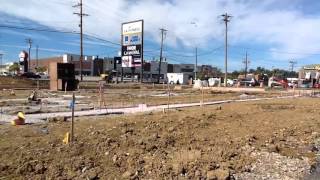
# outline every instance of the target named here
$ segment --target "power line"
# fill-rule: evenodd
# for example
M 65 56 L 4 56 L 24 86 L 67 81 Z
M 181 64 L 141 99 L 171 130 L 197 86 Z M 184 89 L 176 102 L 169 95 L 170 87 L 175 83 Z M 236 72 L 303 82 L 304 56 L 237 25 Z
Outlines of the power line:
M 107 43 L 119 46 L 121 46 L 121 44 L 119 43 L 113 42 L 102 38 L 97 36 L 97 35 L 84 34 L 84 36 L 85 36 L 90 39 L 91 37 L 91 39 L 95 39 L 100 41 L 107 42 Z
M 180 57 L 193 58 L 196 56 L 194 55 L 184 55 L 187 54 L 187 53 L 180 52 L 180 53 L 169 51 L 165 51 L 165 52 L 174 56 Z M 216 53 L 217 51 L 223 47 L 224 46 L 220 46 L 218 47 L 213 49 L 207 52 L 199 53 L 198 52 L 198 57 L 203 56 L 207 56 L 207 55 Z
M 283 51 L 269 50 L 265 50 L 253 48 L 249 48 L 240 46 L 232 45 L 228 45 L 235 48 L 237 47 L 243 49 L 249 49 L 253 51 L 264 52 L 271 52 L 281 54 L 286 54 L 301 55 L 320 55 L 320 53 L 312 53 L 296 52 L 291 52 Z
M 4 25 L 0 25 L 0 27 L 5 28 L 13 29 L 26 30 L 34 31 L 47 32 L 58 33 L 75 34 L 80 34 L 79 32 L 73 31 L 64 31 L 60 30 L 46 29 L 33 28 L 27 27 L 12 26 Z M 95 35 L 87 34 L 83 33 L 84 38 L 93 39 L 105 42 L 110 44 L 119 45 L 120 47 L 120 43 L 113 42 L 102 38 Z
M 6 25 L 0 25 L 0 27 L 4 28 L 15 29 L 24 30 L 37 31 L 50 32 L 59 33 L 74 34 L 79 34 L 79 32 L 71 31 L 63 31 L 59 30 L 47 29 L 41 29 L 37 28 L 25 27 L 14 26 Z

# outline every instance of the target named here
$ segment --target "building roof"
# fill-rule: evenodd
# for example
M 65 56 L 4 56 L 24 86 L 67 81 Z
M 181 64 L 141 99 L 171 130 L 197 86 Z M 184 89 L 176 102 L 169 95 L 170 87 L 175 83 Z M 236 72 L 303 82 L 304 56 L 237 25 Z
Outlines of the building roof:
M 307 65 L 303 67 L 303 69 L 308 70 L 320 70 L 320 64 L 310 64 L 312 65 Z

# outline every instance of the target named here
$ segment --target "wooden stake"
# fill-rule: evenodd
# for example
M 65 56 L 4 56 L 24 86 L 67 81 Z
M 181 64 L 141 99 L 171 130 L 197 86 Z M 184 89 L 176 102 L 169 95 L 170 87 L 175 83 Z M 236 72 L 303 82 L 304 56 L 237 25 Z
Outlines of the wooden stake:
M 204 103 L 204 91 L 202 86 L 202 99 L 201 104 L 203 107 Z
M 71 125 L 71 142 L 74 141 L 74 114 L 75 100 L 75 94 L 73 91 L 72 102 L 71 106 L 72 110 L 72 114 Z
M 167 108 L 169 113 L 170 103 L 170 87 L 168 82 L 167 86 L 168 90 L 168 103 L 167 101 L 168 107 Z
M 65 83 L 65 95 L 67 91 L 67 80 Z

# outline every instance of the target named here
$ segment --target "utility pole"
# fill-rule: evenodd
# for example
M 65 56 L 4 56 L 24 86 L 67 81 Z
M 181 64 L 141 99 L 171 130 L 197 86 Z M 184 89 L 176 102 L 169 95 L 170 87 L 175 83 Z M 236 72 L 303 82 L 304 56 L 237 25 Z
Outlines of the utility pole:
M 28 73 L 30 71 L 31 59 L 31 52 L 32 44 L 32 40 L 33 39 L 29 38 L 27 39 L 26 40 L 26 41 L 29 46 L 29 48 L 28 52 L 29 50 L 28 55 Z
M 2 64 L 3 66 L 2 59 L 3 55 L 4 54 L 0 53 L 0 69 L 1 67 L 0 71 L 1 69 L 0 73 L 4 72 L 3 71 L 3 69 Z
M 248 68 L 248 64 L 250 64 L 250 61 L 248 59 L 248 53 L 246 52 L 245 60 L 243 62 L 245 65 L 245 78 L 247 78 Z
M 298 62 L 291 60 L 289 61 L 290 67 L 290 71 L 293 72 L 294 70 L 295 63 L 296 65 L 297 63 Z
M 228 33 L 227 35 L 228 31 L 228 22 L 230 22 L 230 18 L 233 16 L 231 16 L 226 13 L 220 16 L 224 17 L 223 18 L 224 23 L 225 21 L 225 71 L 224 82 L 224 86 L 227 87 L 227 69 L 228 53 Z
M 195 70 L 194 68 L 195 76 L 195 80 L 197 80 L 197 69 L 198 55 L 198 49 L 196 46 L 195 51 L 196 58 L 195 61 Z
M 158 83 L 160 83 L 161 66 L 163 53 L 163 43 L 165 34 L 167 31 L 166 29 L 162 28 L 160 29 L 161 33 L 161 39 L 160 54 L 159 68 L 158 71 L 159 69 L 158 76 Z
M 36 46 L 36 69 L 38 70 L 39 63 L 38 54 L 38 50 L 39 48 L 37 44 Z
M 80 31 L 80 79 L 82 82 L 83 78 L 83 73 L 82 75 L 83 67 L 83 16 L 90 16 L 87 14 L 83 13 L 83 5 L 82 0 L 80 0 L 80 4 L 79 2 L 78 4 L 73 6 L 74 7 L 78 7 L 80 8 L 80 12 L 78 13 L 72 13 L 78 15 L 80 18 L 80 25 L 79 23 Z

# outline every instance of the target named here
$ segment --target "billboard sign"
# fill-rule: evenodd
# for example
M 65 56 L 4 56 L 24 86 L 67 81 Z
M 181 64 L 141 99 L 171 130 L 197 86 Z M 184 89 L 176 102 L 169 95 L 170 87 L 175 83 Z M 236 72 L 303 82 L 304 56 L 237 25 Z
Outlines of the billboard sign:
M 141 65 L 142 60 L 143 56 L 143 35 L 144 29 L 143 31 L 144 22 L 143 20 L 140 20 L 131 22 L 123 23 L 122 26 L 122 32 L 121 39 L 122 39 L 121 43 L 122 47 L 121 49 L 122 67 L 140 67 Z

